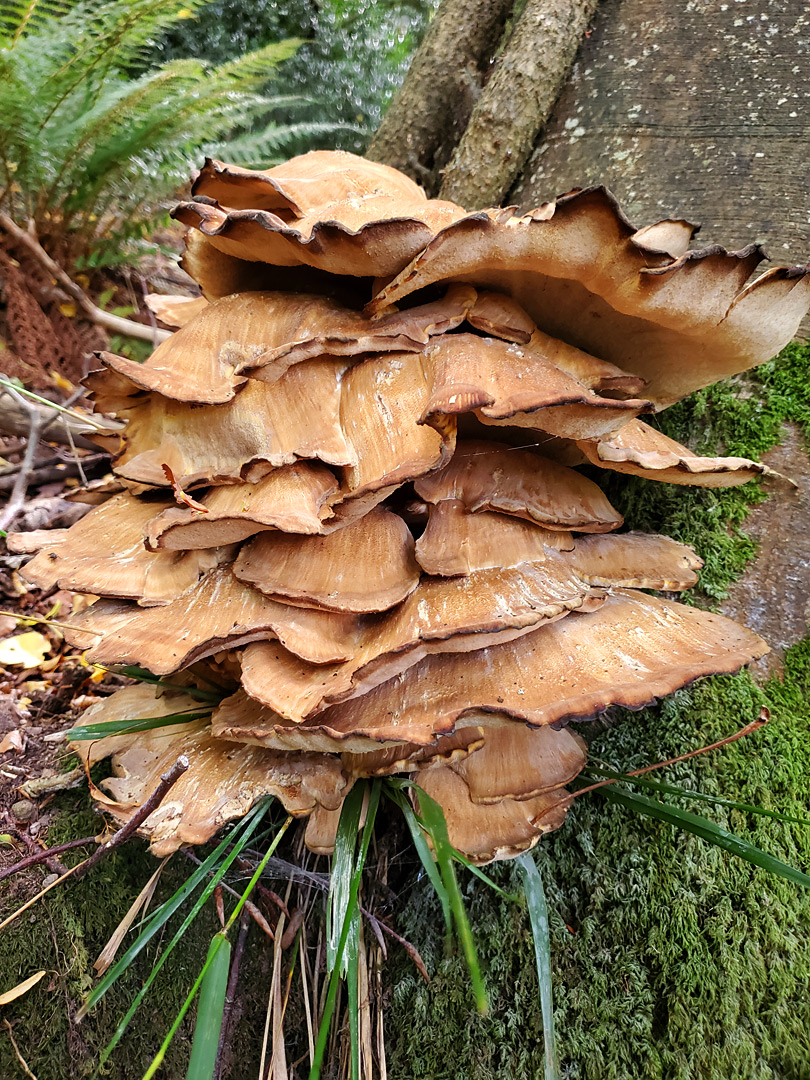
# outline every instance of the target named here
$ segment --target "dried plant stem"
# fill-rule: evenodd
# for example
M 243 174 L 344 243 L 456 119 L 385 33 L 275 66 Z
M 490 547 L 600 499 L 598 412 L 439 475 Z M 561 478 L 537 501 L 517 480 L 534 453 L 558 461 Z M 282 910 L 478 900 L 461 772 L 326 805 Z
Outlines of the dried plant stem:
M 0 530 L 5 531 L 14 520 L 23 508 L 29 483 L 32 473 L 42 425 L 42 418 L 37 408 L 9 384 L 4 384 L 4 390 L 28 415 L 28 423 L 27 442 L 24 456 L 7 504 L 0 516 Z
M 12 866 L 0 871 L 0 881 L 1 881 L 32 866 L 48 860 L 65 852 L 96 842 L 97 838 L 94 835 L 75 840 L 50 848 L 46 848 L 34 854 L 28 856 Z
M 8 1020 L 4 1018 L 3 1022 L 6 1029 L 14 1051 L 17 1058 L 26 1076 L 33 1080 L 37 1080 L 36 1076 L 31 1071 L 23 1057 L 13 1036 L 12 1027 Z
M 37 894 L 4 920 L 0 925 L 0 932 L 4 929 L 49 892 L 69 879 L 78 880 L 94 867 L 111 851 L 122 845 L 160 804 L 167 793 L 189 766 L 188 758 L 182 755 L 167 773 L 163 774 L 157 788 L 126 824 L 113 835 L 110 840 L 103 844 L 86 860 L 78 864 Z
M 750 734 L 764 726 L 770 719 L 770 712 L 763 707 L 757 720 L 751 722 L 735 733 L 716 742 L 693 751 L 626 773 L 627 777 L 639 776 L 684 761 L 730 744 Z M 570 794 L 565 801 L 569 802 L 584 794 L 618 782 L 618 779 L 610 778 L 595 783 Z
M 17 243 L 24 247 L 59 284 L 93 322 L 111 332 L 152 342 L 156 344 L 168 337 L 170 332 L 156 329 L 104 311 L 92 302 L 84 292 L 55 261 L 51 258 L 32 234 L 18 226 L 9 215 L 0 210 L 0 227 Z

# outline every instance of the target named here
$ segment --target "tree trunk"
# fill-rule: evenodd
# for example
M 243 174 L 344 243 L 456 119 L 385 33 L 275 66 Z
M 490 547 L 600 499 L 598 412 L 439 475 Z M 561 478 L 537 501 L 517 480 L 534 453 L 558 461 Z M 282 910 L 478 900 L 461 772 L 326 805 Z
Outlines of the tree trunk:
M 443 0 L 402 85 L 366 152 L 369 158 L 394 166 L 420 182 L 431 196 L 440 186 L 440 171 L 446 164 L 468 121 L 493 55 L 498 46 L 513 6 L 513 0 Z
M 703 223 L 700 243 L 716 242 L 735 247 L 760 239 L 777 262 L 804 262 L 810 249 L 810 217 L 806 184 L 810 83 L 810 10 L 803 0 L 757 0 L 756 5 L 739 0 L 662 4 L 657 0 L 602 0 L 591 35 L 583 43 L 573 71 L 548 124 L 510 198 L 526 209 L 573 187 L 602 182 L 612 189 L 631 218 L 642 224 L 667 216 L 684 217 Z
M 472 209 L 499 204 L 520 174 L 540 131 L 546 123 L 574 59 L 577 49 L 597 6 L 598 0 L 529 0 L 526 5 L 475 107 L 450 164 L 445 171 L 440 196 Z

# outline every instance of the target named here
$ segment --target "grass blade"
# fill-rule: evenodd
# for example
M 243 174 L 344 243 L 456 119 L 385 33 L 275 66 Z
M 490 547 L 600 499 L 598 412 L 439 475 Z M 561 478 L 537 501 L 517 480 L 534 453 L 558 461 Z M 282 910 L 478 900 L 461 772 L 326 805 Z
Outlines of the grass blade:
M 216 934 L 210 945 L 200 989 L 200 996 L 188 1072 L 186 1080 L 211 1080 L 215 1067 L 223 1018 L 231 955 L 231 945 L 225 934 Z
M 176 1034 L 198 991 L 204 984 L 214 966 L 218 968 L 217 980 L 222 977 L 221 965 L 225 965 L 225 986 L 227 987 L 231 948 L 228 933 L 238 918 L 269 861 L 273 853 L 280 843 L 282 837 L 289 827 L 293 817 L 288 817 L 274 837 L 272 843 L 263 856 L 223 929 L 215 935 L 208 950 L 208 955 L 200 973 L 197 977 L 182 1006 L 160 1047 L 151 1064 L 143 1076 L 143 1080 L 151 1080 L 162 1064 L 170 1043 Z M 216 1053 L 219 1042 L 219 1033 L 222 1026 L 222 1009 L 225 1003 L 225 992 L 223 989 L 222 998 L 222 1006 L 219 1010 L 219 1020 L 216 1022 L 216 1014 L 212 1013 L 212 1022 L 216 1024 L 216 1039 L 210 1073 L 199 1073 L 200 1077 L 211 1077 L 216 1061 Z M 236 854 L 232 853 L 228 857 L 228 866 L 245 847 L 248 838 L 243 834 L 240 840 Z M 220 950 L 227 950 L 227 965 L 219 958 Z M 209 896 L 216 884 L 215 880 L 211 885 L 211 891 L 206 891 Z M 202 1057 L 201 1064 L 205 1064 L 209 1059 Z M 219 986 L 217 981 L 212 989 L 212 993 Z M 200 1025 L 200 1017 L 198 1012 L 197 1025 Z M 224 875 L 226 867 L 221 871 Z M 163 955 L 159 961 L 163 962 Z M 192 1076 L 189 1070 L 188 1077 Z M 264 808 L 269 804 L 269 799 Z M 107 1059 L 102 1059 L 101 1064 Z M 202 999 L 199 1006 L 202 1007 Z M 203 1041 L 208 1043 L 207 1038 Z
M 155 717 L 148 717 L 117 721 L 106 721 L 88 725 L 78 725 L 67 731 L 67 738 L 71 741 L 95 740 L 110 736 L 141 732 L 169 726 L 187 723 L 210 716 L 212 711 L 211 707 Z
M 332 862 L 327 910 L 327 971 L 331 973 L 335 968 L 338 948 L 347 914 L 355 865 L 355 852 L 363 803 L 367 788 L 367 784 L 357 783 L 352 789 L 343 804 L 338 825 Z
M 352 924 L 349 936 L 349 943 L 347 965 L 347 982 L 350 1036 L 350 1074 L 351 1080 L 359 1080 L 360 1071 L 359 1016 L 359 937 L 360 928 L 359 911 L 356 907 L 352 915 Z
M 685 789 L 676 785 L 629 774 L 618 773 L 599 765 L 591 764 L 581 775 L 585 777 L 602 777 L 622 781 L 654 791 L 680 798 L 704 801 L 712 804 L 725 806 L 745 812 L 757 814 L 788 823 L 810 826 L 810 818 L 795 817 L 752 804 L 743 803 L 723 797 Z
M 685 810 L 652 800 L 643 795 L 611 786 L 598 789 L 599 793 L 606 799 L 648 816 L 661 820 L 690 832 L 715 845 L 769 872 L 805 887 L 810 887 L 810 876 L 772 856 L 707 819 Z
M 484 1016 L 488 1010 L 487 997 L 473 938 L 455 873 L 454 863 L 455 851 L 449 841 L 444 813 L 440 805 L 422 790 L 418 788 L 418 797 L 421 816 L 432 841 L 443 883 L 448 894 L 451 910 L 470 974 L 477 1010 Z
M 344 967 L 344 957 L 355 916 L 359 914 L 358 901 L 362 873 L 370 843 L 381 790 L 380 781 L 375 780 L 370 787 L 365 824 L 362 831 L 362 838 L 349 883 L 349 894 L 343 910 L 343 918 L 329 982 L 323 1013 L 319 1027 L 316 1044 L 308 1080 L 319 1080 L 331 1021 L 334 1010 L 341 971 Z M 345 802 L 338 828 L 339 835 L 346 815 L 346 836 L 352 821 L 356 820 L 359 825 L 359 811 L 356 818 L 354 804 L 348 810 Z M 364 793 L 360 784 L 349 794 L 353 795 L 356 788 L 361 788 L 359 803 L 361 808 Z
M 249 817 L 230 851 L 216 868 L 214 873 L 208 880 L 201 894 L 162 954 L 157 960 L 144 983 L 115 1032 L 112 1038 L 102 1052 L 99 1063 L 103 1065 L 123 1035 L 127 1027 L 160 970 L 230 866 L 246 847 L 268 808 L 271 800 L 265 799 L 258 805 Z M 99 988 L 84 1007 L 84 1013 L 100 998 Z M 138 945 L 142 937 L 148 933 L 152 937 L 149 924 L 134 945 Z M 108 979 L 119 965 L 115 965 L 108 974 Z M 104 991 L 108 990 L 114 979 L 110 979 Z M 202 866 L 191 876 L 196 878 Z M 233 833 L 227 842 L 233 841 Z M 123 965 L 126 955 L 119 963 Z
M 532 931 L 537 966 L 544 1037 L 544 1080 L 559 1080 L 559 1063 L 557 1055 L 553 1016 L 552 986 L 549 924 L 547 904 L 541 875 L 531 854 L 527 852 L 517 858 L 524 877 L 524 886 Z
M 419 821 L 409 801 L 397 785 L 389 780 L 385 789 L 388 796 L 402 812 L 418 855 L 429 880 L 441 903 L 445 924 L 446 934 L 449 940 L 452 933 L 452 914 L 449 896 L 440 875 L 436 862 Z

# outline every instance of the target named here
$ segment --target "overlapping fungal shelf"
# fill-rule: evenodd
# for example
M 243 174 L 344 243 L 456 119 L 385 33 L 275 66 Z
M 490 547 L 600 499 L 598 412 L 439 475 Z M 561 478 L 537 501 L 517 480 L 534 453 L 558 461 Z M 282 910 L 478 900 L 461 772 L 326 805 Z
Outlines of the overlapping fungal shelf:
M 771 358 L 791 338 L 810 303 L 810 279 L 803 270 L 774 269 L 747 285 L 761 251 L 690 250 L 693 227 L 673 220 L 636 231 L 602 188 L 572 193 L 525 216 L 498 209 L 474 213 L 426 198 L 419 187 L 395 170 L 340 152 L 315 152 L 261 173 L 209 160 L 175 216 L 190 226 L 185 266 L 202 287 L 203 301 L 161 309 L 184 324 L 142 364 L 106 353 L 87 383 L 98 409 L 126 421 L 112 449 L 119 488 L 70 529 L 48 536 L 23 573 L 35 584 L 91 592 L 100 598 L 73 620 L 68 640 L 99 664 L 136 664 L 181 685 L 219 685 L 224 696 L 210 716 L 153 731 L 76 744 L 89 762 L 112 755 L 113 774 L 98 797 L 117 820 L 127 820 L 181 752 L 191 766 L 143 827 L 157 855 L 204 840 L 268 792 L 308 822 L 306 840 L 316 852 L 330 851 L 343 798 L 358 778 L 406 773 L 443 807 L 453 844 L 475 862 L 512 857 L 564 822 L 567 785 L 585 765 L 584 742 L 567 725 L 618 704 L 637 709 L 711 672 L 732 672 L 767 651 L 760 637 L 724 617 L 651 594 L 691 588 L 702 562 L 690 548 L 665 537 L 622 532 L 622 517 L 579 465 L 588 464 L 668 483 L 720 486 L 743 483 L 765 470 L 744 459 L 700 457 L 657 432 L 644 418 L 695 389 Z M 120 690 L 86 713 L 86 722 L 175 714 L 200 705 L 182 690 L 140 684 Z

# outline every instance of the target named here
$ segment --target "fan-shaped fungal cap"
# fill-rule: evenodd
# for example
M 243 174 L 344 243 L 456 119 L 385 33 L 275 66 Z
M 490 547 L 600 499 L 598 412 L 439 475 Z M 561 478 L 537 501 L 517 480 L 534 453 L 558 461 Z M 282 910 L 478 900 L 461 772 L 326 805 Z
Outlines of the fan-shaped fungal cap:
M 428 657 L 402 675 L 370 691 L 367 695 L 333 706 L 299 726 L 299 733 L 316 732 L 336 740 L 363 739 L 427 744 L 454 730 L 459 721 L 485 724 L 490 713 L 511 715 L 538 726 L 574 719 L 589 719 L 612 704 L 638 709 L 706 674 L 734 671 L 767 651 L 767 646 L 756 634 L 721 616 L 639 593 L 616 591 L 592 614 L 574 613 L 505 644 L 493 645 L 470 656 L 448 654 Z
M 770 359 L 792 338 L 810 303 L 810 279 L 805 268 L 770 270 L 747 288 L 745 283 L 763 256 L 757 246 L 730 253 L 718 246 L 673 257 L 652 253 L 603 188 L 574 192 L 522 218 L 498 210 L 466 215 L 442 231 L 370 304 L 373 311 L 437 281 L 465 281 L 511 294 L 545 331 L 646 380 L 645 394 L 662 407 L 716 380 Z
M 330 505 L 338 497 L 339 485 L 333 474 L 322 464 L 310 462 L 298 462 L 273 470 L 257 482 L 221 486 L 213 489 L 197 501 L 204 510 L 174 506 L 164 510 L 147 522 L 145 536 L 149 549 L 188 550 L 205 548 L 241 541 L 254 534 L 269 529 L 305 534 L 323 532 L 325 520 L 335 517 Z
M 271 210 L 291 218 L 304 216 L 339 199 L 361 199 L 383 194 L 409 201 L 426 199 L 424 193 L 415 182 L 398 170 L 344 151 L 310 151 L 266 170 L 254 170 L 208 158 L 192 187 L 192 195 L 208 197 L 234 209 L 258 209 Z
M 145 304 L 162 323 L 173 328 L 181 328 L 198 315 L 207 307 L 208 303 L 205 297 L 196 297 L 183 294 L 165 294 L 151 293 L 144 298 Z
M 491 804 L 473 803 L 465 781 L 452 768 L 438 768 L 419 773 L 417 780 L 419 787 L 440 805 L 444 813 L 450 844 L 477 865 L 510 858 L 534 846 L 543 834 L 563 825 L 567 807 L 567 795 L 550 790 L 530 799 L 518 800 L 507 798 Z
M 729 487 L 744 483 L 759 475 L 773 473 L 766 465 L 738 457 L 701 457 L 662 433 L 639 420 L 634 420 L 613 434 L 594 441 L 581 441 L 577 444 L 590 462 L 603 468 L 658 481 L 692 486 Z
M 121 821 L 127 821 L 157 787 L 161 776 L 184 754 L 190 766 L 178 779 L 160 806 L 147 819 L 139 830 L 149 838 L 154 855 L 164 856 L 186 843 L 204 843 L 224 824 L 245 814 L 260 797 L 269 794 L 278 798 L 290 813 L 298 816 L 310 813 L 317 806 L 337 808 L 351 785 L 334 756 L 314 754 L 281 754 L 258 747 L 238 746 L 213 739 L 208 724 L 200 721 L 73 745 L 87 764 L 112 755 L 113 776 L 101 784 L 111 797 L 104 799 L 105 808 Z M 171 694 L 157 699 L 152 687 L 142 685 L 125 688 L 87 711 L 84 718 L 95 723 L 122 718 L 122 711 L 133 717 L 164 716 L 167 709 L 176 711 L 199 710 L 199 703 L 186 695 Z
M 394 275 L 418 253 L 436 232 L 464 215 L 464 211 L 453 203 L 427 199 L 420 188 L 398 171 L 340 152 L 317 151 L 277 167 L 284 172 L 256 172 L 212 163 L 201 175 L 194 187 L 195 201 L 180 203 L 172 213 L 178 220 L 201 231 L 214 247 L 239 259 L 293 266 L 303 264 L 344 276 Z M 219 206 L 214 191 L 234 210 Z
M 585 742 L 581 737 L 567 728 L 556 730 L 550 727 L 533 728 L 517 723 L 484 730 L 483 746 L 468 756 L 453 762 L 451 767 L 466 782 L 472 803 L 489 804 L 508 799 L 525 800 L 562 787 L 576 777 L 585 765 L 587 756 Z
M 405 744 L 359 754 L 344 753 L 341 758 L 343 769 L 349 775 L 357 777 L 387 776 L 399 772 L 411 772 L 452 764 L 461 761 L 484 745 L 485 730 L 482 726 L 461 727 L 450 735 L 440 737 L 432 746 L 421 746 Z
M 598 487 L 582 475 L 531 452 L 514 448 L 502 443 L 469 440 L 459 443 L 449 464 L 439 471 L 418 480 L 415 484 L 417 494 L 431 504 L 448 499 L 458 499 L 469 511 L 487 510 L 498 511 L 533 521 L 550 530 L 604 532 L 617 528 L 623 520 Z
M 574 542 L 570 533 L 547 530 L 529 521 L 490 511 L 469 512 L 458 499 L 444 499 L 430 506 L 428 522 L 415 547 L 416 559 L 427 574 L 452 576 L 495 567 L 506 568 L 529 562 L 542 562 L 546 556 L 546 549 L 566 550 L 573 548 Z
M 325 537 L 302 537 L 275 532 L 260 535 L 242 549 L 233 568 L 236 577 L 255 586 L 265 593 L 290 603 L 350 612 L 382 611 L 400 602 L 416 587 L 420 571 L 414 557 L 414 541 L 406 525 L 397 515 L 378 507 L 357 521 Z
M 511 569 L 492 568 L 463 577 L 436 579 L 423 578 L 404 603 L 382 616 L 358 619 L 351 658 L 340 665 L 322 665 L 303 662 L 272 641 L 248 646 L 242 654 L 242 684 L 250 695 L 285 718 L 299 722 L 333 703 L 357 697 L 412 667 L 428 654 L 471 651 L 527 633 L 542 623 L 581 608 L 591 591 L 581 578 L 566 567 L 562 559 L 551 557 L 542 564 L 527 563 Z
M 398 351 L 420 351 L 432 336 L 443 334 L 461 324 L 475 302 L 476 292 L 470 285 L 451 285 L 443 298 L 400 312 L 395 309 L 372 319 L 322 298 L 319 312 L 314 310 L 311 317 L 288 342 L 263 354 L 252 363 L 244 365 L 242 370 L 249 371 L 252 378 L 273 382 L 291 366 L 309 358 L 323 354 L 342 356 Z
M 595 586 L 652 589 L 675 591 L 690 588 L 698 582 L 697 570 L 704 564 L 691 548 L 667 537 L 641 533 L 624 533 L 607 535 L 578 537 L 571 551 L 565 553 L 564 557 L 569 566 L 588 583 Z
M 71 645 L 88 650 L 88 659 L 103 664 L 137 664 L 159 675 L 172 673 L 204 657 L 254 641 L 278 637 L 290 650 L 314 663 L 328 663 L 348 659 L 351 655 L 353 618 L 340 613 L 299 608 L 279 603 L 237 580 L 229 567 L 222 567 L 208 573 L 196 587 L 161 609 L 142 609 L 124 601 L 101 600 L 71 619 L 73 628 L 64 632 Z
M 350 361 L 320 357 L 293 368 L 271 386 L 251 380 L 225 408 L 217 405 L 195 406 L 154 393 L 136 396 L 117 410 L 127 418 L 123 448 L 114 461 L 114 472 L 127 479 L 159 486 L 168 484 L 163 465 L 168 465 L 177 483 L 184 487 L 206 483 L 220 484 L 238 481 L 252 464 L 263 463 L 279 468 L 300 458 L 314 458 L 331 464 L 348 465 L 356 458 L 345 437 L 340 422 L 341 375 Z M 98 380 L 92 385 L 98 394 Z
M 439 337 L 424 350 L 424 361 L 432 387 L 431 396 L 422 418 L 422 422 L 433 423 L 437 417 L 474 411 L 485 423 L 495 421 L 537 428 L 567 438 L 595 437 L 614 430 L 643 411 L 651 411 L 651 403 L 638 399 L 622 400 L 601 397 L 549 360 L 533 340 L 525 345 L 466 334 Z
M 93 509 L 63 534 L 44 540 L 40 551 L 21 571 L 24 577 L 39 588 L 62 588 L 104 596 L 132 599 L 143 605 L 165 605 L 196 585 L 201 575 L 225 560 L 231 561 L 234 555 L 218 547 L 228 541 L 215 541 L 209 550 L 191 553 L 151 552 L 144 547 L 143 530 L 149 519 L 169 505 L 167 501 L 147 502 L 126 492 L 116 495 Z

